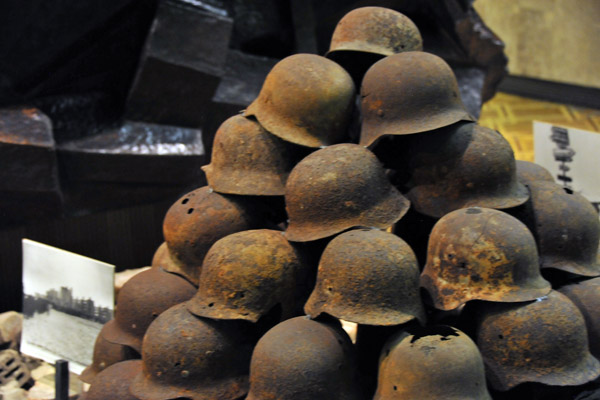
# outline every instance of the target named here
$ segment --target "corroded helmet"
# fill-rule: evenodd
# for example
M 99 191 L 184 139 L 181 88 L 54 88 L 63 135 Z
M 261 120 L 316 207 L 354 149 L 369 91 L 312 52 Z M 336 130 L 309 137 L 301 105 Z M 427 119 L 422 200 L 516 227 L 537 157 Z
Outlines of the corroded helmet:
M 545 168 L 535 163 L 521 160 L 516 160 L 516 168 L 517 178 L 519 182 L 525 185 L 536 182 L 540 181 L 544 181 L 555 182 L 550 172 Z
M 514 217 L 497 210 L 481 208 L 468 208 L 454 211 L 441 218 L 434 227 L 431 233 L 428 246 L 427 263 L 421 275 L 421 286 L 427 290 L 435 307 L 442 310 L 453 310 L 470 300 L 484 300 L 496 302 L 521 302 L 535 299 L 548 294 L 551 289 L 550 284 L 541 277 L 535 240 L 526 226 Z
M 307 154 L 298 147 L 286 142 L 267 132 L 257 122 L 237 114 L 224 122 L 217 131 L 214 140 L 211 163 L 202 168 L 206 174 L 209 186 L 219 193 L 246 195 L 268 195 L 275 196 L 284 194 L 285 184 L 290 171 L 301 158 Z
M 188 312 L 184 303 L 169 309 L 159 316 L 150 326 L 145 336 L 142 350 L 143 370 L 134 379 L 130 389 L 132 394 L 142 400 L 165 400 L 177 398 L 184 398 L 194 400 L 233 400 L 242 397 L 248 390 L 248 371 L 251 355 L 256 339 L 245 321 L 218 321 L 197 317 Z
M 302 160 L 292 171 L 288 179 L 285 196 L 286 206 L 289 218 L 289 224 L 285 234 L 288 240 L 302 242 L 315 240 L 327 237 L 353 227 L 361 226 L 386 228 L 398 221 L 409 209 L 409 202 L 389 182 L 381 165 L 373 153 L 361 146 L 353 144 L 339 144 L 316 151 Z
M 350 121 L 355 94 L 355 87 L 351 77 L 342 67 L 327 58 L 311 54 L 297 54 L 285 58 L 276 64 L 267 76 L 259 95 L 249 106 L 245 112 L 244 116 L 254 116 L 267 131 L 289 142 L 315 148 L 341 142 L 346 134 L 346 129 Z
M 87 383 L 91 383 L 97 374 L 114 364 L 133 359 L 139 359 L 140 355 L 131 347 L 106 341 L 103 336 L 107 327 L 105 324 L 96 339 L 94 346 L 92 364 L 83 371 L 80 376 L 80 380 Z
M 109 367 L 102 371 L 94 378 L 88 391 L 81 396 L 79 400 L 110 400 L 114 399 L 125 400 L 139 400 L 129 392 L 129 388 L 134 377 L 140 373 L 142 368 L 142 360 L 130 360 L 117 363 Z
M 600 264 L 598 257 L 600 234 L 600 222 L 597 212 L 592 204 L 585 198 L 579 194 L 551 182 L 538 182 L 530 184 L 532 217 L 530 228 L 537 240 L 541 268 L 551 268 L 583 276 L 600 276 Z
M 495 389 L 504 391 L 524 382 L 536 382 L 556 386 L 576 386 L 592 381 L 600 376 L 600 362 L 590 354 L 584 318 L 574 304 L 565 296 L 553 290 L 548 296 L 526 304 L 488 304 L 484 307 L 477 328 L 476 341 L 483 357 L 490 383 Z
M 581 312 L 586 322 L 591 354 L 600 359 L 600 278 L 595 278 L 564 286 L 558 290 L 568 297 L 578 308 Z
M 268 331 L 258 342 L 252 356 L 250 371 L 250 390 L 246 400 L 263 400 L 267 399 L 290 400 L 353 400 L 359 398 L 355 377 L 356 373 L 354 349 L 347 335 L 341 328 L 330 323 L 314 321 L 305 316 L 290 319 L 280 323 Z
M 195 294 L 196 288 L 184 279 L 176 275 L 164 271 L 159 268 L 155 267 L 138 274 L 125 283 L 117 298 L 117 309 L 115 318 L 107 323 L 103 332 L 104 339 L 110 342 L 129 346 L 140 353 L 143 336 L 151 322 L 164 311 L 170 307 L 188 300 Z
M 197 285 L 204 256 L 213 243 L 219 239 L 232 233 L 262 227 L 266 224 L 260 221 L 251 203 L 243 197 L 222 195 L 214 192 L 206 186 L 188 193 L 174 203 L 167 212 L 163 224 L 163 233 L 171 256 L 175 261 L 172 265 L 173 269 L 166 269 L 170 272 L 180 274 L 194 284 Z
M 174 271 L 180 271 L 182 267 L 180 262 L 171 256 L 170 251 L 168 247 L 166 242 L 163 242 L 157 249 L 154 254 L 151 265 L 153 267 L 158 267 L 170 272 L 178 273 Z
M 369 67 L 381 58 L 405 51 L 421 51 L 423 46 L 420 32 L 414 23 L 406 16 L 394 10 L 381 7 L 361 7 L 353 10 L 346 14 L 338 23 L 333 33 L 327 57 L 337 62 L 350 72 L 356 83 L 360 81 Z
M 524 204 L 530 196 L 525 186 L 517 181 L 514 153 L 509 144 L 499 133 L 491 129 L 480 126 L 475 123 L 461 123 L 429 134 L 416 136 L 411 142 L 409 167 L 411 178 L 410 189 L 407 195 L 415 209 L 422 214 L 438 218 L 456 209 L 475 206 L 498 209 L 505 209 Z
M 377 62 L 365 74 L 361 89 L 363 120 L 361 130 L 360 145 L 371 146 L 383 135 L 401 135 L 418 133 L 441 128 L 462 120 L 473 121 L 461 100 L 457 82 L 452 70 L 441 58 L 429 53 L 414 51 L 392 55 Z
M 485 372 L 482 357 L 476 345 L 466 334 L 452 327 L 440 325 L 423 329 L 416 332 L 402 330 L 390 338 L 381 352 L 377 390 L 373 400 L 411 399 L 454 400 L 472 399 L 481 400 L 492 400 L 486 388 Z
M 297 252 L 285 238 L 283 232 L 265 229 L 240 232 L 225 237 L 214 244 L 207 254 L 203 265 L 198 293 L 187 304 L 188 310 L 198 316 L 216 319 L 239 319 L 256 322 L 275 307 L 281 307 L 281 320 L 301 314 L 301 308 L 307 296 L 307 292 L 303 297 L 298 291 L 309 274 L 309 267 L 303 264 Z
M 316 286 L 304 308 L 305 312 L 313 317 L 325 313 L 344 320 L 361 324 L 380 326 L 399 325 L 415 319 L 425 323 L 425 312 L 419 295 L 419 270 L 416 258 L 410 247 L 401 239 L 393 234 L 377 230 L 362 229 L 346 232 L 334 238 L 325 249 L 319 264 Z

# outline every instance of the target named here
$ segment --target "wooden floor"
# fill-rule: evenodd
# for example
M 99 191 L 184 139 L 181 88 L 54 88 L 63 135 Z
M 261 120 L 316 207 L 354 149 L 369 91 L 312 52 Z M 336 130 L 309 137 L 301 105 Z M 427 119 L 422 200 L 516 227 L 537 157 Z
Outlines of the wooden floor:
M 600 132 L 600 109 L 589 109 L 556 103 L 541 101 L 503 93 L 497 93 L 495 97 L 483 105 L 479 121 L 480 125 L 500 131 L 509 142 L 514 150 L 516 158 L 522 160 L 533 161 L 533 120 L 547 122 L 563 126 L 577 128 L 591 131 Z

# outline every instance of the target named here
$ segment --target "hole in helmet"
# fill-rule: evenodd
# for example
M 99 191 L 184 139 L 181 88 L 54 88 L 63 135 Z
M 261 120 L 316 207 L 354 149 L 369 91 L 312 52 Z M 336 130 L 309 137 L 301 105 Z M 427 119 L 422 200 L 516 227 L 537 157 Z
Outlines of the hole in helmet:
M 188 209 L 187 214 L 191 214 L 194 210 L 195 209 L 192 208 Z
M 458 268 L 466 268 L 466 266 L 467 266 L 465 262 L 460 262 L 462 263 L 458 264 Z
M 333 288 L 331 287 L 327 287 L 327 290 L 331 292 L 333 291 Z
M 187 198 L 181 201 L 183 202 L 180 204 L 187 204 L 189 201 L 189 199 Z
M 212 302 L 208 304 L 208 307 L 213 307 L 214 305 L 214 303 Z
M 175 367 L 179 367 L 181 365 L 181 361 L 180 363 L 179 361 L 175 363 L 174 366 Z
M 574 191 L 572 189 L 564 187 L 563 189 L 566 193 L 571 195 L 572 193 L 573 195 Z
M 397 386 L 394 385 L 393 388 L 394 391 L 397 391 Z
M 451 259 L 453 259 L 454 255 L 452 254 L 448 254 L 448 258 Z
M 498 337 L 500 339 L 504 339 L 504 336 L 501 334 L 499 334 Z
M 414 343 L 420 339 L 427 336 L 431 336 L 438 335 L 446 338 L 449 336 L 460 336 L 457 330 L 449 326 L 439 325 L 440 326 L 426 327 L 424 328 L 419 326 L 415 326 L 408 330 L 413 336 L 410 343 Z
M 154 318 L 158 317 L 159 314 L 157 312 L 153 312 L 152 314 L 152 318 Z
M 241 292 L 239 296 L 241 298 L 245 298 L 245 293 L 243 292 Z

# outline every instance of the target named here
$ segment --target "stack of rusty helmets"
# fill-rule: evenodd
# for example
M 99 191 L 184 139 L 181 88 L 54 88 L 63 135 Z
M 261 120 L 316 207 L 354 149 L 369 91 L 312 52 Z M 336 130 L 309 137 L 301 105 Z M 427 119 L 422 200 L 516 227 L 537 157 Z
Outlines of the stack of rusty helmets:
M 203 166 L 208 184 L 179 198 L 168 211 L 163 224 L 164 242 L 156 251 L 150 271 L 131 280 L 120 292 L 116 317 L 101 333 L 90 374 L 98 375 L 88 398 L 97 398 L 98 391 L 120 393 L 128 384 L 130 395 L 140 400 L 211 399 L 229 400 L 378 399 L 491 399 L 530 385 L 577 387 L 600 377 L 597 348 L 588 344 L 598 342 L 598 292 L 600 227 L 597 214 L 582 196 L 564 190 L 552 182 L 552 176 L 536 166 L 516 162 L 510 145 L 498 132 L 479 126 L 463 105 L 453 71 L 440 57 L 422 51 L 421 33 L 405 15 L 378 6 L 353 9 L 337 25 L 326 57 L 301 53 L 282 59 L 269 73 L 257 98 L 241 113 L 225 120 L 216 132 L 210 164 Z M 128 350 L 142 354 L 118 383 L 119 369 L 106 367 L 130 356 Z M 157 281 L 159 275 L 183 284 L 171 298 L 162 293 L 169 284 Z M 351 135 L 359 120 L 360 138 Z

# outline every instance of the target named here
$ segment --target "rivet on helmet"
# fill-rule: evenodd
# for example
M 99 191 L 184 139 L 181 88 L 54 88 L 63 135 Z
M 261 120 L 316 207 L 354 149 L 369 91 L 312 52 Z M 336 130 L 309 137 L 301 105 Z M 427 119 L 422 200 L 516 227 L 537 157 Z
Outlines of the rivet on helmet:
M 392 55 L 377 62 L 367 71 L 362 82 L 361 92 L 362 102 L 361 106 L 363 120 L 361 130 L 360 145 L 371 146 L 383 135 L 403 135 L 423 132 L 441 128 L 462 120 L 473 121 L 461 100 L 457 82 L 453 72 L 446 62 L 433 54 L 415 51 Z
M 331 236 L 350 228 L 360 226 L 373 227 L 385 229 L 399 220 L 409 208 L 409 202 L 389 182 L 381 165 L 373 153 L 361 146 L 353 144 L 339 144 L 319 150 L 306 157 L 292 170 L 287 182 L 285 198 L 289 221 L 286 236 L 288 240 L 302 242 L 315 240 Z
M 548 294 L 551 289 L 550 284 L 541 277 L 535 240 L 525 225 L 515 218 L 501 211 L 483 208 L 468 208 L 454 211 L 441 218 L 434 227 L 431 233 L 428 246 L 427 263 L 421 275 L 421 286 L 427 290 L 435 307 L 442 310 L 453 310 L 470 300 L 484 300 L 496 302 L 521 302 L 535 299 Z
M 304 308 L 306 313 L 314 317 L 326 313 L 337 318 L 361 324 L 380 326 L 399 325 L 415 319 L 425 323 L 425 314 L 419 293 L 419 270 L 415 255 L 409 246 L 401 239 L 393 234 L 377 230 L 360 229 L 343 233 L 332 240 L 326 248 L 320 260 L 317 277 L 317 284 Z

